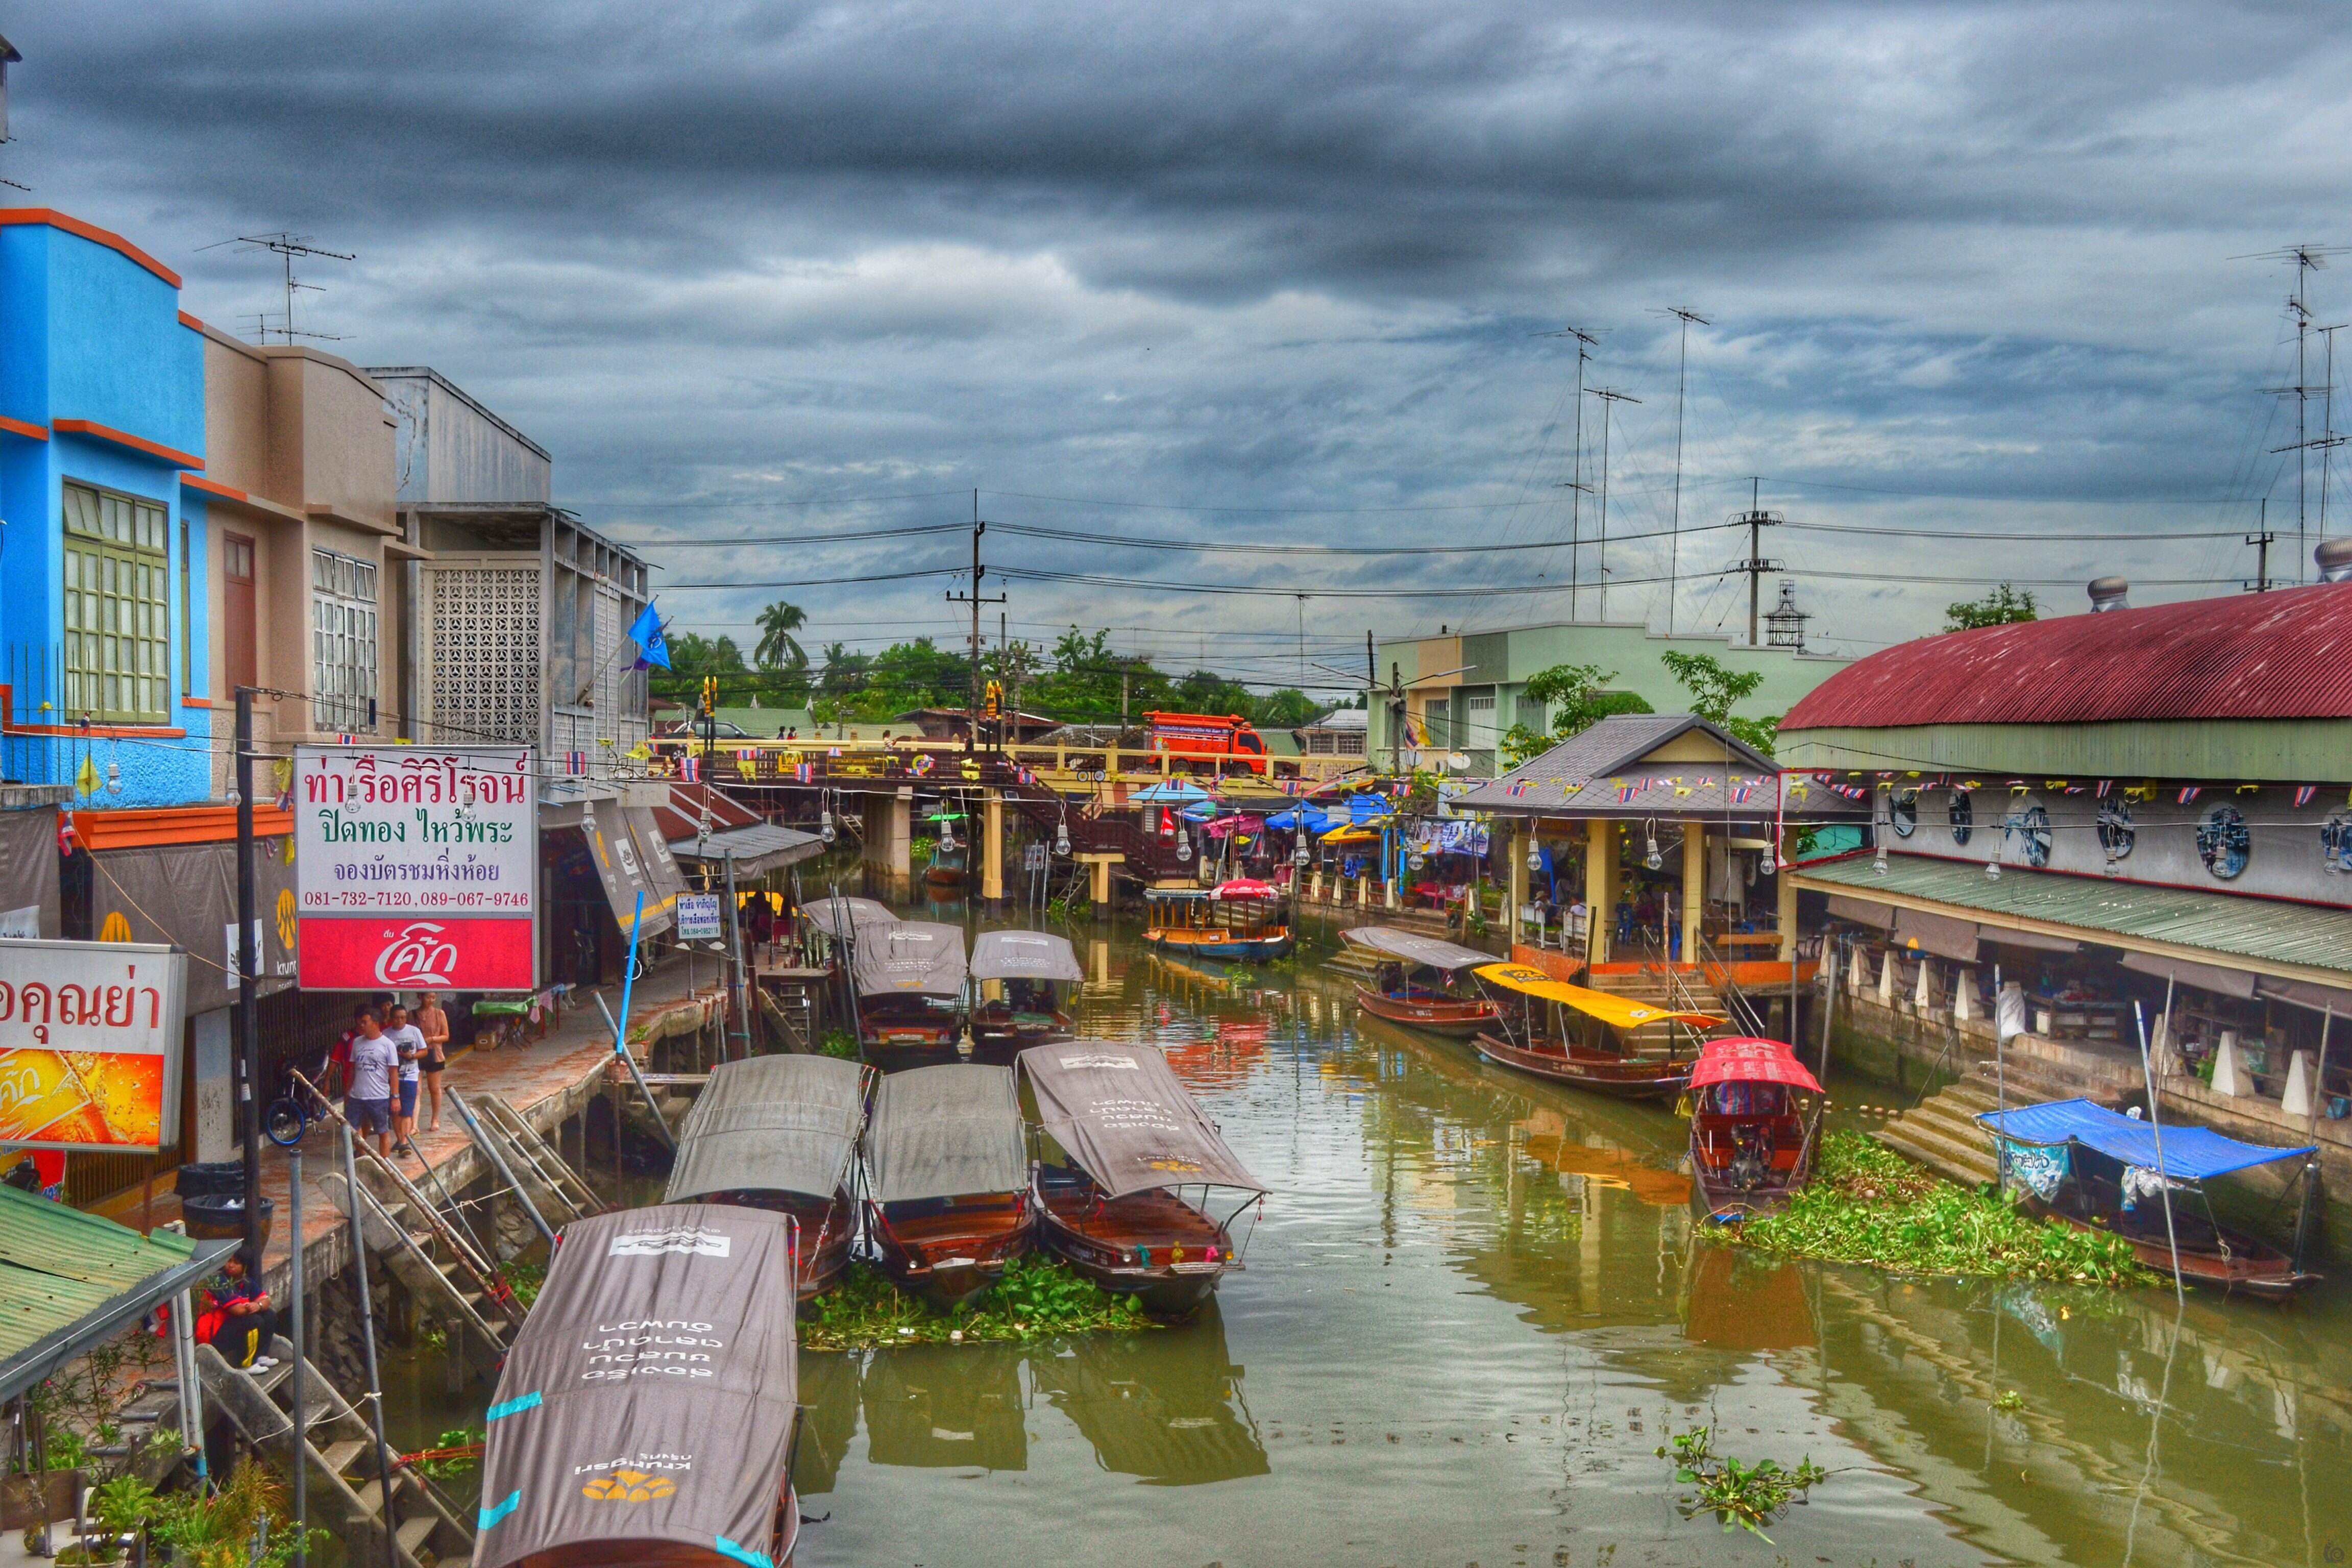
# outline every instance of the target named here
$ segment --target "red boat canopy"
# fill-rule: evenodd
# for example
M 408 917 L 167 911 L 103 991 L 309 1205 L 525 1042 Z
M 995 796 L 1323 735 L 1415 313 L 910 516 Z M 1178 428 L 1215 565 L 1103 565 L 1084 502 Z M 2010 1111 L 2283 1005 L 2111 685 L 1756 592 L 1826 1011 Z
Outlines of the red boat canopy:
M 1265 881 L 1247 879 L 1238 879 L 1223 882 L 1212 890 L 1210 897 L 1218 901 L 1260 900 L 1277 901 L 1284 896 L 1281 889 Z
M 1738 1037 L 1709 1041 L 1705 1045 L 1690 1081 L 1693 1089 L 1718 1082 L 1758 1082 L 1775 1083 L 1818 1092 L 1822 1089 L 1810 1071 L 1796 1059 L 1790 1047 L 1783 1043 L 1754 1037 Z

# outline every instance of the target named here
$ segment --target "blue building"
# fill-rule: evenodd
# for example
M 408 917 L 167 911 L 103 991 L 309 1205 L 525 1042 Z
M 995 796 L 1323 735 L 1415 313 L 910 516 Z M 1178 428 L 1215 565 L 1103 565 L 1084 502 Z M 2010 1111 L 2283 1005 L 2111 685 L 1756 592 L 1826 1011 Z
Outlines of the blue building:
M 0 759 L 7 780 L 54 784 L 83 781 L 74 804 L 86 810 L 180 806 L 206 801 L 212 789 L 205 494 L 187 483 L 205 467 L 205 344 L 198 321 L 180 310 L 180 277 L 121 237 L 47 208 L 0 210 L 0 680 L 6 684 Z

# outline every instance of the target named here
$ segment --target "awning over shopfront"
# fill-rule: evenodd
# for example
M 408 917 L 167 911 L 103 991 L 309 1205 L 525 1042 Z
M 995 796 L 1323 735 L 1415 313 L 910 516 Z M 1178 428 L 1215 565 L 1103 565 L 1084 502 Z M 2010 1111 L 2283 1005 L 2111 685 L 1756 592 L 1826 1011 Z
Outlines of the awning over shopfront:
M 706 841 L 690 837 L 670 841 L 669 847 L 676 859 L 692 872 L 707 869 L 722 876 L 730 857 L 738 880 L 757 877 L 815 857 L 824 849 L 822 839 L 814 834 L 764 823 L 713 832 Z
M 58 852 L 58 815 L 53 806 L 0 811 L 0 935 L 14 937 L 56 938 L 59 935 L 59 858 Z
M 643 935 L 651 936 L 671 929 L 676 895 L 686 890 L 684 879 L 649 810 L 606 800 L 583 803 L 581 826 L 587 838 L 593 860 L 619 928 L 625 936 L 631 930 L 639 893 L 644 894 Z
M 7 1187 L 0 1187 L 0 1400 L 11 1399 L 42 1382 L 59 1366 L 120 1333 L 152 1308 L 209 1276 L 237 1244 L 232 1241 L 198 1242 L 167 1230 L 146 1237 L 111 1221 Z
M 235 1002 L 233 946 L 237 909 L 236 845 L 225 841 L 87 851 L 91 867 L 89 934 L 97 940 L 169 944 L 187 952 L 185 1007 L 191 1016 L 219 1009 Z M 261 978 L 256 989 L 265 997 L 292 986 L 296 969 L 297 910 L 290 835 L 257 840 L 255 910 L 260 936 Z
M 1999 880 L 1986 878 L 1979 864 L 1897 854 L 1889 857 L 1885 873 L 1876 873 L 1868 857 L 1810 864 L 1792 873 L 1798 888 L 1976 922 L 1980 941 L 2048 946 L 2090 942 L 2146 954 L 2282 979 L 2340 984 L 2352 977 L 2352 910 L 2005 867 Z

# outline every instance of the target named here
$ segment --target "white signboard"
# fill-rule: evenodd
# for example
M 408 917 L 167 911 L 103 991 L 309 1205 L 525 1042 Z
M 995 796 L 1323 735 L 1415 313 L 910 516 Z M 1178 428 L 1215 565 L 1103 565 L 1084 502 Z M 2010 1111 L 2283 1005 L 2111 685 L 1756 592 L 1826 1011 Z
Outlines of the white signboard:
M 675 908 L 678 938 L 686 941 L 719 940 L 722 935 L 720 914 L 720 895 L 714 893 L 681 894 L 677 897 Z
M 186 955 L 162 945 L 16 939 L 0 944 L 0 1144 L 110 1152 L 160 1149 L 177 1135 Z
M 299 984 L 306 989 L 404 989 L 427 986 L 465 990 L 524 991 L 535 988 L 539 847 L 534 752 L 519 746 L 297 746 L 292 785 L 299 923 Z

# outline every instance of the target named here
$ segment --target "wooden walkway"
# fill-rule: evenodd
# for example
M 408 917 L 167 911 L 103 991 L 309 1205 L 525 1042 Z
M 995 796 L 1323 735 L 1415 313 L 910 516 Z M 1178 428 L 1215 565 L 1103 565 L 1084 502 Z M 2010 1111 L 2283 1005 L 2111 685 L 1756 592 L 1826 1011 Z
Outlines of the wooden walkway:
M 605 1065 L 612 1059 L 610 1031 L 593 998 L 600 994 L 617 1015 L 621 988 L 616 983 L 595 992 L 574 992 L 564 1015 L 545 1038 L 520 1049 L 457 1052 L 444 1077 L 445 1089 L 500 1096 L 544 1135 L 604 1090 Z M 307 1278 L 318 1282 L 350 1268 L 350 1226 L 325 1179 L 341 1174 L 339 1135 L 331 1125 L 314 1125 L 305 1142 L 303 1217 Z M 647 1040 L 689 1030 L 726 1005 L 708 963 L 700 963 L 696 994 L 688 994 L 686 957 L 673 953 L 636 982 L 629 1035 L 642 1062 Z M 415 1146 L 451 1192 L 459 1191 L 485 1173 L 479 1155 L 456 1110 L 445 1104 L 439 1131 L 418 1131 Z M 265 1263 L 266 1284 L 281 1300 L 289 1281 L 289 1163 L 285 1152 L 264 1142 L 262 1193 L 276 1205 Z M 135 1228 L 179 1218 L 178 1200 L 160 1185 L 150 1200 L 135 1188 L 95 1206 L 96 1211 Z M 422 1169 L 415 1159 L 394 1155 L 402 1171 L 423 1186 Z M 420 1100 L 420 1122 L 429 1118 L 429 1102 Z

